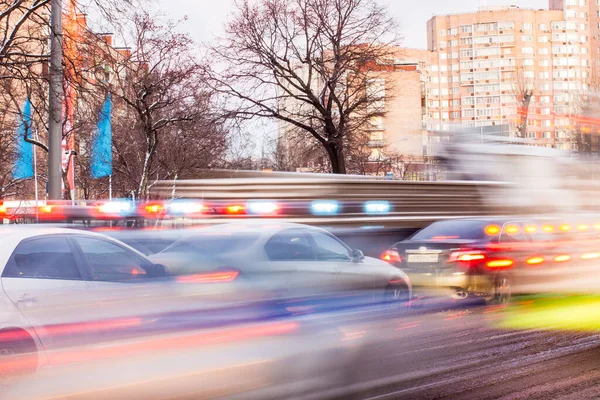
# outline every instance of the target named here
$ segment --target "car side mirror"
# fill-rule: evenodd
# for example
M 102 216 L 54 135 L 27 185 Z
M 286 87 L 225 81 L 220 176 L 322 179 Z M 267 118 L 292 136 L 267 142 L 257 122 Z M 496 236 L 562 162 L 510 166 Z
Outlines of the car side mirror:
M 353 262 L 357 263 L 363 261 L 365 257 L 364 256 L 363 252 L 361 250 L 353 249 L 351 252 L 351 257 Z

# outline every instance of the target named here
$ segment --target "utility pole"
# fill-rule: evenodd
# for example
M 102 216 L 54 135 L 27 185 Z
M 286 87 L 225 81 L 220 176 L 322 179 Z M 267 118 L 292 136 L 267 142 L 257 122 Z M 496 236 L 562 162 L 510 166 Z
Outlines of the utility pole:
M 62 66 L 63 56 L 62 4 L 62 0 L 51 0 L 51 23 L 50 36 L 51 46 L 49 76 L 49 140 L 48 163 L 48 198 L 51 200 L 60 200 L 62 197 L 62 123 L 63 118 L 62 114 L 63 92 L 63 70 Z

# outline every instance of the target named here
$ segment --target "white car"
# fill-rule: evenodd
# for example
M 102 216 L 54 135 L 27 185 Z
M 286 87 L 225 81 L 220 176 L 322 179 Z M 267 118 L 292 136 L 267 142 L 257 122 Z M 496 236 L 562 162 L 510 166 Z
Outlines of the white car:
M 364 256 L 361 251 L 351 249 L 339 239 L 325 230 L 305 225 L 273 222 L 245 222 L 225 224 L 193 231 L 159 253 L 149 256 L 150 259 L 165 266 L 173 274 L 192 274 L 200 269 L 207 271 L 223 271 L 225 277 L 234 270 L 240 280 L 246 279 L 256 285 L 280 293 L 282 297 L 291 297 L 311 295 L 326 295 L 338 293 L 356 294 L 376 302 L 386 301 L 407 303 L 411 299 L 412 291 L 410 280 L 403 271 L 381 260 Z
M 0 361 L 17 353 L 35 353 L 39 350 L 53 350 L 71 341 L 77 334 L 77 328 L 66 324 L 96 318 L 101 314 L 88 307 L 109 292 L 102 291 L 104 285 L 113 285 L 117 283 L 165 276 L 164 267 L 156 265 L 134 249 L 104 235 L 61 228 L 32 226 L 0 227 L 0 269 L 2 290 L 0 296 Z M 36 357 L 31 368 L 44 361 Z
M 104 235 L 61 228 L 14 226 L 0 229 L 0 378 L 14 372 L 29 372 L 47 364 L 53 366 L 44 373 L 5 389 L 16 391 L 5 396 L 0 390 L 1 398 L 30 398 L 77 393 L 127 387 L 133 376 L 146 382 L 153 377 L 159 387 L 165 377 L 188 377 L 190 382 L 197 382 L 198 371 L 219 368 L 227 373 L 228 382 L 258 373 L 271 384 L 293 385 L 302 380 L 315 386 L 332 384 L 333 379 L 346 379 L 345 369 L 353 366 L 354 342 L 340 340 L 343 329 L 330 333 L 330 321 L 323 316 L 325 329 L 315 328 L 315 321 L 307 325 L 300 319 L 263 319 L 260 309 L 253 321 L 247 295 L 242 281 L 223 285 L 204 284 L 230 280 L 231 273 L 203 274 L 196 268 L 182 280 L 168 279 L 169 273 L 162 265 L 154 263 L 132 248 Z M 378 262 L 371 265 L 358 257 L 354 260 L 328 260 L 334 274 L 337 267 L 372 268 L 376 275 L 389 282 L 404 275 Z M 199 310 L 201 323 L 217 322 L 222 318 L 234 319 L 234 325 L 223 327 L 204 326 L 180 327 L 179 322 L 193 322 Z M 227 385 L 207 379 L 199 390 L 213 394 L 229 390 Z M 295 226 L 281 231 L 278 240 L 290 234 L 316 234 L 321 232 Z M 375 283 L 376 279 L 364 271 L 356 281 Z M 248 379 L 243 386 L 253 390 L 256 380 Z M 229 309 L 222 299 L 234 300 L 235 307 Z M 334 254 L 338 243 L 335 239 L 328 248 Z M 102 361 L 102 356 L 115 358 L 112 362 Z M 133 358 L 128 355 L 135 350 L 141 353 Z M 266 365 L 267 371 L 257 370 L 257 366 Z M 164 318 L 156 331 L 156 322 Z M 144 336 L 146 327 L 150 328 L 149 335 Z M 162 331 L 163 327 L 174 327 L 169 331 Z M 271 398 L 287 397 L 280 393 Z M 203 309 L 209 311 L 202 320 Z M 184 282 L 200 282 L 200 286 Z M 157 357 L 147 362 L 149 355 Z M 181 390 L 189 390 L 184 383 Z M 268 398 L 262 395 L 253 398 Z M 172 348 L 164 344 L 173 343 Z

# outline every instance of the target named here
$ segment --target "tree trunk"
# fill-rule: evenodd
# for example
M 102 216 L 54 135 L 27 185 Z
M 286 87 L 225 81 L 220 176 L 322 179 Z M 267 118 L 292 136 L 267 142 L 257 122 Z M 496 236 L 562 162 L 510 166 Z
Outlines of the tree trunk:
M 328 154 L 332 169 L 332 173 L 337 174 L 347 174 L 346 169 L 345 160 L 343 152 L 343 147 L 338 144 L 333 142 L 334 143 L 329 143 L 325 146 Z

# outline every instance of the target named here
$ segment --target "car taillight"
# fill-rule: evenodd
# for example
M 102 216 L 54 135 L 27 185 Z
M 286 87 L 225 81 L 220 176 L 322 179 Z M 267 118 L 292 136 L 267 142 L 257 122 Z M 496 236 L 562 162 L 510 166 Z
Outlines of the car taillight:
M 239 271 L 235 270 L 220 270 L 211 272 L 198 274 L 182 276 L 177 277 L 175 281 L 182 283 L 223 283 L 230 282 L 236 279 L 239 275 Z
M 385 261 L 389 262 L 390 263 L 397 263 L 402 262 L 402 258 L 397 250 L 388 250 L 382 254 L 380 258 Z
M 472 250 L 468 250 L 466 251 L 456 251 L 451 253 L 449 257 L 447 262 L 451 263 L 454 262 L 467 262 L 483 260 L 487 257 L 484 252 Z

